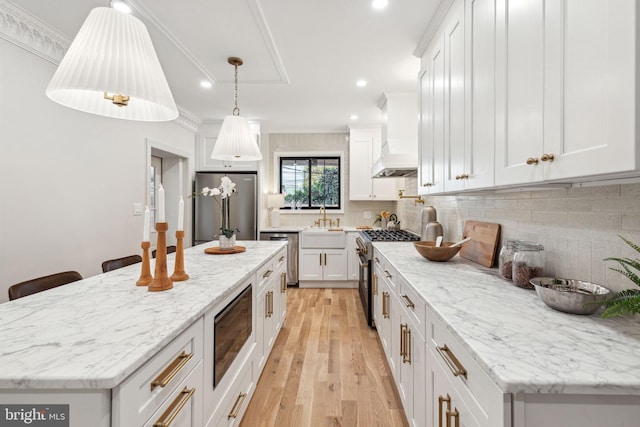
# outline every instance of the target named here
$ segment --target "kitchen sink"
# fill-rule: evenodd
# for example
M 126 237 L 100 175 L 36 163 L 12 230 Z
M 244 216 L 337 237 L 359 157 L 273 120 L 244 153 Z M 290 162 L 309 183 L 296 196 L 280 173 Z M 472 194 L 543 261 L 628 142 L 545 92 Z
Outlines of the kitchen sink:
M 343 229 L 337 229 L 317 227 L 311 227 L 300 232 L 299 243 L 300 248 L 345 248 L 346 244 L 346 234 Z

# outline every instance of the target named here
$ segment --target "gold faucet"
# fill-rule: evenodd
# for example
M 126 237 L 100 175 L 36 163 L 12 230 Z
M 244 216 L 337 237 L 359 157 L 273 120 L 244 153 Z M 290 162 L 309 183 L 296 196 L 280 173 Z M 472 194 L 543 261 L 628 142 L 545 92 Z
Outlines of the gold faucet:
M 320 212 L 323 216 L 322 218 L 315 221 L 316 226 L 320 226 L 320 221 L 324 222 L 323 223 L 323 227 L 326 227 L 327 222 L 329 222 L 329 227 L 333 227 L 333 223 L 334 223 L 332 219 L 327 218 L 326 213 L 326 209 L 323 204 L 320 208 Z
M 423 204 L 424 204 L 425 200 L 420 196 L 422 195 L 412 196 L 406 196 L 402 193 L 406 190 L 399 190 L 399 197 L 400 199 L 407 198 L 412 198 L 417 200 L 414 200 L 414 205 L 418 203 Z

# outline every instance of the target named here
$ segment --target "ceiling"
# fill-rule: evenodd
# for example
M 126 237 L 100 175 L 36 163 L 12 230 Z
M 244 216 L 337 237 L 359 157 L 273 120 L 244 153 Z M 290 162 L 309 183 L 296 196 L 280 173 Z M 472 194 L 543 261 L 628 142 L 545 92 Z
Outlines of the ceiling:
M 133 13 L 146 24 L 177 104 L 204 122 L 221 119 L 233 110 L 233 67 L 227 63 L 228 56 L 240 56 L 245 64 L 239 68 L 238 105 L 242 116 L 260 121 L 263 132 L 343 132 L 350 126 L 380 123 L 380 112 L 376 105 L 383 92 L 416 92 L 419 61 L 413 54 L 440 0 L 390 0 L 387 9 L 373 9 L 369 0 L 129 0 Z M 12 0 L 19 6 L 72 39 L 93 7 L 107 7 L 109 0 Z M 203 79 L 214 83 L 212 88 L 204 89 L 199 85 Z M 367 86 L 360 88 L 355 85 L 358 79 L 367 80 Z M 357 120 L 349 119 L 355 113 Z

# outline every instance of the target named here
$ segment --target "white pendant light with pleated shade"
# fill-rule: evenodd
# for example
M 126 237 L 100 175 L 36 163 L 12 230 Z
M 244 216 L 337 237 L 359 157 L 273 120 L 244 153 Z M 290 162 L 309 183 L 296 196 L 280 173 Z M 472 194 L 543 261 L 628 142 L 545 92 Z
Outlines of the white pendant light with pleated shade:
M 233 115 L 225 117 L 217 139 L 211 154 L 212 159 L 231 161 L 252 161 L 261 160 L 262 158 L 257 142 L 250 129 L 249 123 L 245 117 L 240 116 L 240 112 L 237 103 L 238 66 L 243 64 L 242 58 L 230 57 L 227 62 L 235 67 L 234 82 L 234 104 Z
M 178 117 L 179 113 L 146 28 L 140 20 L 133 16 L 108 7 L 99 7 L 91 11 L 68 50 L 46 89 L 46 95 L 52 100 L 67 107 L 94 114 L 116 118 L 141 121 L 169 121 Z

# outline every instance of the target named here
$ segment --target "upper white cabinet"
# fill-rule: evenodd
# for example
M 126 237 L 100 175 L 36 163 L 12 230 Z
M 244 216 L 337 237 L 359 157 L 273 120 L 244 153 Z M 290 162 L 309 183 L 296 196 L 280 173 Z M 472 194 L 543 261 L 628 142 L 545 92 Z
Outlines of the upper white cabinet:
M 420 76 L 420 162 L 419 193 L 428 194 L 546 182 L 575 182 L 638 175 L 640 168 L 640 148 L 636 142 L 637 90 L 637 3 L 631 0 L 612 3 L 605 0 L 568 0 L 553 2 L 541 0 L 456 0 L 442 2 L 440 24 L 431 33 L 430 39 L 422 53 L 422 72 Z
M 503 185 L 542 181 L 571 180 L 598 175 L 623 173 L 637 170 L 640 164 L 635 132 L 636 75 L 636 2 L 628 0 L 613 3 L 605 0 L 546 2 L 542 0 L 511 2 L 502 0 L 497 3 L 497 104 L 502 120 L 497 128 L 496 149 L 496 184 Z
M 381 149 L 381 132 L 380 128 L 368 128 L 364 129 L 350 129 L 349 157 L 349 200 L 378 200 L 382 201 L 397 200 L 399 185 L 400 178 L 389 178 L 375 179 L 371 178 L 371 169 L 373 162 L 380 157 Z
M 211 159 L 211 153 L 216 142 L 222 123 L 213 124 L 209 123 L 201 126 L 198 132 L 196 143 L 196 171 L 222 171 L 226 172 L 231 171 L 258 171 L 258 161 L 227 161 Z M 255 137 L 258 144 L 260 143 L 260 123 L 250 122 L 251 131 Z

